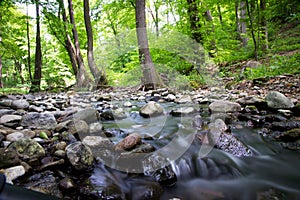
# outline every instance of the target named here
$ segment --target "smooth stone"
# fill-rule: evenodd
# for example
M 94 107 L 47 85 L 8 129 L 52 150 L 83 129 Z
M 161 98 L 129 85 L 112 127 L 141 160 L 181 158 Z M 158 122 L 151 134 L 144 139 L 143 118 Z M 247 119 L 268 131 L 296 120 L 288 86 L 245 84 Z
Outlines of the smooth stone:
M 49 113 L 44 113 L 30 112 L 32 113 L 28 113 L 22 117 L 21 124 L 22 126 L 27 127 L 31 127 L 37 129 L 56 129 L 54 128 L 58 125 L 57 124 L 56 120 L 53 114 Z
M 185 103 L 189 103 L 193 101 L 192 100 L 191 96 L 187 95 L 185 95 L 181 97 L 176 100 L 175 102 L 181 104 Z
M 34 105 L 30 105 L 29 107 L 29 111 L 38 112 L 42 112 L 45 110 L 41 107 L 39 107 Z
M 81 142 L 74 142 L 76 143 L 69 144 L 66 148 L 66 154 L 68 159 L 73 167 L 77 170 L 85 170 L 91 167 L 93 163 L 94 157 L 92 151 L 89 147 L 85 145 Z
M 76 120 L 82 120 L 86 122 L 88 124 L 93 123 L 99 121 L 100 117 L 99 119 L 99 114 L 97 110 L 92 108 L 86 108 L 88 109 L 81 110 L 74 114 L 73 113 L 73 118 Z
M 17 166 L 16 166 L 5 169 L 4 173 L 6 177 L 6 182 L 12 184 L 13 184 L 13 180 L 17 179 L 19 177 L 24 175 L 26 171 L 25 172 L 25 168 L 21 165 Z
M 171 111 L 171 113 L 170 114 L 174 116 L 184 116 L 192 114 L 196 112 L 196 109 L 193 107 L 182 107 Z
M 104 137 L 100 136 L 86 136 L 82 141 L 82 143 L 90 147 L 92 150 L 97 148 L 101 149 L 99 148 L 108 148 L 112 146 L 112 144 L 110 140 Z
M 141 108 L 139 112 L 141 116 L 146 117 L 151 117 L 161 115 L 163 114 L 163 107 L 159 104 L 153 101 L 151 101 L 149 102 Z
M 289 99 L 283 94 L 279 92 L 275 91 L 271 91 L 266 95 L 265 99 L 269 108 L 278 109 L 283 108 L 281 109 L 288 108 L 293 108 L 294 106 L 294 105 L 290 99 Z
M 24 134 L 20 132 L 15 132 L 13 133 L 12 133 L 6 136 L 6 140 L 12 142 L 17 141 L 24 138 Z
M 17 122 L 21 121 L 22 117 L 23 116 L 17 115 L 3 115 L 0 119 L 0 124 L 4 124 L 13 122 Z
M 92 133 L 96 133 L 99 134 L 103 132 L 103 127 L 101 123 L 100 122 L 97 122 L 89 124 L 89 131 L 92 135 Z
M 124 102 L 123 106 L 126 107 L 132 107 L 132 103 L 128 101 L 127 101 L 125 102 Z
M 240 104 L 228 101 L 222 100 L 219 100 L 215 101 L 209 105 L 209 110 L 210 108 L 211 112 L 237 112 L 241 111 L 241 107 Z
M 14 109 L 26 109 L 28 108 L 30 104 L 29 105 L 28 101 L 24 100 L 16 100 L 12 101 L 11 107 Z
M 128 151 L 134 149 L 137 145 L 141 144 L 141 137 L 140 135 L 136 133 L 133 133 L 131 134 L 126 137 L 120 142 L 115 146 L 115 150 L 120 151 L 124 150 Z

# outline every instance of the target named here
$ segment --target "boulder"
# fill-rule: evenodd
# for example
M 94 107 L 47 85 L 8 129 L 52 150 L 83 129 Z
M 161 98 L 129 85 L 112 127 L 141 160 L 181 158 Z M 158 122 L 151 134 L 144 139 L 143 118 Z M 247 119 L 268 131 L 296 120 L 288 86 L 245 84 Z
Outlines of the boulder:
M 159 104 L 153 101 L 151 101 L 149 102 L 141 108 L 139 112 L 141 116 L 146 117 L 151 117 L 161 115 L 164 113 L 163 110 L 162 106 Z
M 183 104 L 184 103 L 188 103 L 192 102 L 192 100 L 191 96 L 187 95 L 185 95 L 181 97 L 176 100 L 176 103 Z
M 9 141 L 13 142 L 16 141 L 17 141 L 24 138 L 25 137 L 23 133 L 19 132 L 16 132 L 9 134 L 6 136 L 6 140 Z
M 0 119 L 0 124 L 2 124 L 8 126 L 17 126 L 21 120 L 22 118 L 22 116 L 18 115 L 3 115 Z
M 28 108 L 30 104 L 29 105 L 28 101 L 24 100 L 16 100 L 12 101 L 11 107 L 14 109 L 28 109 Z
M 241 107 L 240 104 L 233 102 L 222 100 L 218 100 L 214 102 L 209 105 L 209 108 L 211 112 L 225 112 L 223 113 L 232 112 L 237 112 L 241 111 Z
M 73 118 L 76 120 L 82 120 L 86 122 L 88 124 L 96 122 L 99 120 L 99 114 L 97 110 L 92 108 L 89 108 L 81 110 L 74 114 L 73 113 Z
M 137 145 L 141 144 L 141 137 L 140 135 L 136 133 L 133 133 L 131 134 L 126 137 L 120 142 L 115 146 L 115 150 L 120 150 L 118 151 L 124 150 L 128 151 L 134 149 Z
M 170 115 L 171 114 L 173 116 L 184 116 L 192 114 L 198 111 L 193 107 L 182 107 L 171 111 Z
M 77 170 L 85 170 L 91 167 L 92 166 L 94 157 L 92 151 L 89 147 L 85 145 L 81 142 L 76 142 L 71 144 L 66 147 L 66 154 L 68 159 L 73 167 Z
M 9 167 L 18 165 L 20 162 L 17 152 L 15 150 L 11 149 L 0 148 L 0 169 L 3 168 L 7 168 Z
M 27 127 L 31 127 L 37 129 L 52 129 L 56 128 L 57 124 L 56 120 L 53 114 L 49 113 L 44 113 L 30 112 L 32 113 L 28 113 L 22 117 L 21 124 L 22 126 Z
M 277 109 L 284 108 L 293 108 L 294 106 L 294 105 L 290 99 L 289 99 L 283 94 L 279 92 L 275 91 L 271 91 L 266 95 L 265 99 L 269 108 Z
M 32 139 L 26 138 L 28 139 L 21 139 L 17 141 L 12 143 L 8 148 L 12 149 L 18 152 L 21 156 L 25 157 L 34 158 L 39 158 L 45 156 L 45 151 L 44 149 L 39 143 Z

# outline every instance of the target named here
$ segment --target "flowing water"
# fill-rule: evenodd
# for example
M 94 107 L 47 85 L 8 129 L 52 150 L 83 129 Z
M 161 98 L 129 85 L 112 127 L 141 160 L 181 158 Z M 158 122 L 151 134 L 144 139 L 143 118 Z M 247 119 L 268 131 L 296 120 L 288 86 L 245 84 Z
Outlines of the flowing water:
M 300 199 L 300 156 L 299 152 L 285 149 L 277 142 L 269 138 L 264 137 L 258 134 L 259 129 L 247 127 L 244 122 L 236 122 L 236 124 L 230 124 L 232 134 L 245 144 L 253 152 L 253 156 L 245 157 L 237 157 L 223 151 L 214 148 L 205 156 L 201 155 L 201 145 L 195 141 L 190 145 L 178 140 L 175 145 L 187 146 L 184 154 L 170 164 L 177 177 L 177 181 L 175 185 L 163 187 L 163 192 L 160 196 L 160 199 L 170 199 L 174 198 L 185 199 L 276 199 Z M 122 137 L 128 133 L 137 132 L 135 133 L 145 134 L 155 139 L 149 140 L 142 140 L 148 142 L 157 149 L 167 146 L 179 133 L 187 137 L 196 133 L 191 124 L 194 116 L 184 117 L 161 116 L 150 119 L 146 119 L 139 116 L 138 112 L 132 110 L 127 118 L 122 120 L 102 122 L 106 130 L 112 130 L 120 129 L 124 131 L 111 138 L 115 142 L 120 141 Z M 114 170 L 110 169 L 101 164 L 94 170 L 92 177 L 95 183 L 101 185 L 111 183 L 118 185 L 124 193 L 134 193 L 137 186 L 152 184 L 154 181 L 143 175 L 132 175 Z M 200 114 L 208 124 L 210 116 L 206 106 L 200 107 L 196 109 L 201 110 Z M 170 103 L 162 104 L 167 113 L 172 109 L 179 105 Z M 130 198 L 135 199 L 134 194 L 131 194 Z M 257 195 L 264 191 L 264 195 Z M 138 108 L 142 105 L 137 104 Z

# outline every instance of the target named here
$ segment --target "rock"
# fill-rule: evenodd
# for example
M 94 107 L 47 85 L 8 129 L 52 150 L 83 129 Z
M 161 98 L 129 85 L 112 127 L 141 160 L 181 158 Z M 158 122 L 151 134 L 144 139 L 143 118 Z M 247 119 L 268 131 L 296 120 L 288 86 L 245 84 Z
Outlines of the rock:
M 29 107 L 29 111 L 38 112 L 42 112 L 45 110 L 41 107 L 39 107 L 34 105 L 30 105 Z
M 65 158 L 66 154 L 67 153 L 63 150 L 57 150 L 54 152 L 54 156 L 56 156 L 60 158 Z
M 181 97 L 176 100 L 175 102 L 181 104 L 185 103 L 189 103 L 193 101 L 192 100 L 191 96 L 187 95 L 185 95 Z
M 20 121 L 21 121 L 22 117 L 23 116 L 15 115 L 3 115 L 0 119 L 0 124 L 4 124 L 3 125 L 15 127 L 18 126 Z
M 101 176 L 101 181 L 94 180 L 91 178 L 87 179 L 80 187 L 80 197 L 83 199 L 103 199 L 120 200 L 127 199 L 123 193 L 119 186 L 118 186 L 110 180 L 105 176 L 103 176 L 102 178 Z
M 17 141 L 24 138 L 24 134 L 20 132 L 15 132 L 13 133 L 12 133 L 6 136 L 6 140 L 9 141 L 13 142 L 16 141 Z
M 89 147 L 85 145 L 81 142 L 76 142 L 71 144 L 66 147 L 66 153 L 67 157 L 72 165 L 76 170 L 83 170 L 87 169 L 92 166 L 94 157 L 92 151 Z
M 166 97 L 166 100 L 169 101 L 175 101 L 176 100 L 176 96 L 172 94 L 168 94 Z
M 127 101 L 125 102 L 124 102 L 123 106 L 126 107 L 132 107 L 132 103 L 128 101 Z
M 28 113 L 22 117 L 21 125 L 25 127 L 31 127 L 37 129 L 56 129 L 54 128 L 58 125 L 57 124 L 56 120 L 53 114 L 49 113 L 44 113 L 30 112 L 32 113 Z
M 192 123 L 194 128 L 198 129 L 196 130 L 201 130 L 203 125 L 203 120 L 201 116 L 200 115 L 196 115 L 194 118 Z
M 119 109 L 112 110 L 108 110 L 104 112 L 100 115 L 102 120 L 108 120 L 123 119 L 127 117 L 126 113 L 125 112 L 122 108 L 117 108 Z
M 294 142 L 300 139 L 300 128 L 294 128 L 296 129 L 292 129 L 278 135 L 275 135 L 274 138 L 281 141 L 286 142 Z
M 64 141 L 69 144 L 72 143 L 76 142 L 77 140 L 74 135 L 70 133 L 65 131 L 64 133 L 63 131 L 63 133 L 58 136 L 60 136 L 60 140 L 63 141 Z
M 0 117 L 2 117 L 4 115 L 13 115 L 16 111 L 12 109 L 0 109 Z
M 21 162 L 20 161 L 18 155 L 16 151 L 12 149 L 0 148 L 0 169 L 2 168 L 6 168 L 17 165 Z
M 100 118 L 101 116 L 101 120 L 114 120 L 114 115 L 112 111 L 113 110 L 106 110 L 108 111 L 103 111 L 105 112 L 101 113 Z
M 100 121 L 99 120 L 99 115 L 98 111 L 92 108 L 86 108 L 88 109 L 81 110 L 74 114 L 73 117 L 76 120 L 82 120 L 86 122 L 88 124 L 96 122 Z
M 90 147 L 93 150 L 94 154 L 96 150 L 100 150 L 106 148 L 111 148 L 112 146 L 112 144 L 110 140 L 104 137 L 100 136 L 86 136 L 82 141 L 82 143 Z
M 209 110 L 210 108 L 211 112 L 225 112 L 223 113 L 232 112 L 237 112 L 241 111 L 241 107 L 240 104 L 228 101 L 220 100 L 218 100 L 214 102 L 209 105 Z
M 171 114 L 173 116 L 184 116 L 192 114 L 198 111 L 193 107 L 182 107 L 171 111 L 170 115 Z
M 137 145 L 141 144 L 141 137 L 140 135 L 136 133 L 133 133 L 131 134 L 126 137 L 120 142 L 115 146 L 115 150 L 121 151 L 124 150 L 128 151 L 134 149 Z
M 59 186 L 62 190 L 66 190 L 75 189 L 76 187 L 75 183 L 74 182 L 71 178 L 67 177 L 59 181 Z
M 51 171 L 48 170 L 37 174 L 35 174 L 28 178 L 27 182 L 24 186 L 25 188 L 39 192 L 50 195 L 60 198 L 64 197 L 59 189 L 59 184 L 57 178 L 54 177 L 54 173 Z
M 68 123 L 67 128 L 69 133 L 74 134 L 78 133 L 81 137 L 83 135 L 87 135 L 89 132 L 89 126 L 85 121 L 81 120 L 75 120 Z
M 139 112 L 141 116 L 146 117 L 151 117 L 161 115 L 163 114 L 163 109 L 161 105 L 153 101 L 151 101 L 149 102 L 141 108 Z
M 13 184 L 13 180 L 14 180 L 19 177 L 24 175 L 26 171 L 25 172 L 25 168 L 21 165 L 17 166 L 16 166 L 5 169 L 4 173 L 6 177 L 6 182 L 12 184 Z
M 89 124 L 89 130 L 90 134 L 97 133 L 95 134 L 99 134 L 103 132 L 103 127 L 101 123 L 99 122 L 94 122 L 96 123 Z
M 66 142 L 62 141 L 60 142 L 55 145 L 55 149 L 60 150 L 65 150 L 66 146 L 67 146 Z
M 9 148 L 17 151 L 21 156 L 31 158 L 29 159 L 38 158 L 45 156 L 45 151 L 43 147 L 38 143 L 35 140 L 31 139 L 27 138 L 29 139 L 21 139 L 17 141 L 12 143 L 9 147 Z
M 290 120 L 286 121 L 274 122 L 273 121 L 271 129 L 275 131 L 285 131 L 297 128 L 300 128 L 300 121 L 294 120 Z
M 29 103 L 25 100 L 16 100 L 12 101 L 11 107 L 14 109 L 27 109 L 29 107 Z
M 292 108 L 294 105 L 291 100 L 286 97 L 286 96 L 279 92 L 275 91 L 271 91 L 266 95 L 265 99 L 269 108 L 278 109 L 283 108 Z

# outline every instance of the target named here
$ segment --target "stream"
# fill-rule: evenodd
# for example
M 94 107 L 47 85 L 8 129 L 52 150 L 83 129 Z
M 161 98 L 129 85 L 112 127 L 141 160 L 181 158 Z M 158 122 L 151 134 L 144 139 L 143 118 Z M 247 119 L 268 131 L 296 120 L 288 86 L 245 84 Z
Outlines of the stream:
M 259 128 L 248 127 L 246 123 L 237 121 L 230 125 L 232 134 L 247 146 L 253 152 L 253 156 L 245 157 L 237 157 L 213 147 L 207 155 L 203 155 L 200 144 L 194 141 L 188 144 L 183 141 L 183 145 L 189 145 L 184 153 L 177 159 L 171 162 L 170 166 L 177 176 L 177 181 L 175 185 L 169 186 L 163 186 L 163 190 L 162 194 L 156 196 L 150 193 L 156 193 L 155 189 L 149 190 L 149 197 L 161 199 L 251 199 L 299 199 L 300 195 L 300 157 L 299 152 L 285 149 L 279 143 L 270 138 L 263 137 L 259 132 Z M 186 136 L 195 134 L 195 131 L 191 124 L 196 113 L 192 115 L 183 117 L 162 116 L 154 117 L 150 119 L 141 117 L 138 112 L 133 110 L 127 118 L 121 120 L 103 121 L 103 125 L 106 130 L 115 130 L 120 129 L 123 134 L 135 132 L 140 133 L 147 133 L 156 139 L 145 140 L 157 149 L 160 149 L 167 145 L 177 137 L 181 129 L 185 130 L 183 134 Z M 123 193 L 131 194 L 130 199 L 139 199 L 147 197 L 146 191 L 149 185 L 155 184 L 154 181 L 143 175 L 132 175 L 116 171 L 107 167 L 100 163 L 93 171 L 92 176 L 93 184 L 103 185 L 103 177 L 107 177 L 121 189 Z M 206 105 L 198 105 L 196 109 L 200 111 L 200 115 L 207 124 L 210 120 L 210 114 Z M 170 103 L 161 103 L 166 113 L 179 106 L 178 104 Z M 124 136 L 120 135 L 110 138 L 113 141 L 117 142 Z M 138 107 L 142 106 L 141 103 L 135 102 L 131 102 Z

